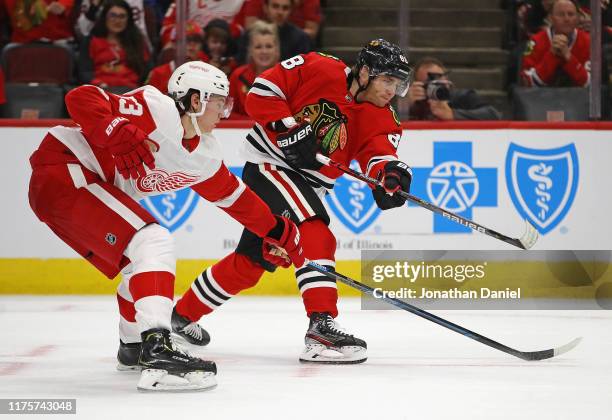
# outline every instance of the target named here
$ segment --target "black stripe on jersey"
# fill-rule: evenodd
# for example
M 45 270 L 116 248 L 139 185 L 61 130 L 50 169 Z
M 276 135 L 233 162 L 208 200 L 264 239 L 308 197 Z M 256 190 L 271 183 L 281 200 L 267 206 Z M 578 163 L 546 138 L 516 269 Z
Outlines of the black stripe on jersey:
M 298 277 L 301 275 L 311 272 L 317 272 L 317 270 L 315 270 L 309 267 L 310 266 L 305 266 L 295 271 L 295 276 Z M 335 269 L 333 266 L 329 265 L 324 265 L 322 266 L 331 271 L 335 271 Z
M 264 147 L 267 151 L 266 153 L 290 166 L 282 155 L 274 151 L 270 146 L 264 135 L 256 124 L 252 129 L 256 136 L 252 136 L 252 139 L 260 145 Z M 320 179 L 316 176 L 299 169 L 295 168 L 291 168 L 292 170 L 297 172 L 305 178 L 312 186 L 316 188 L 321 187 L 328 189 L 333 189 L 334 185 L 333 183 L 329 183 Z M 258 150 L 262 151 L 260 147 L 255 146 L 255 144 L 249 140 Z
M 202 274 L 202 279 L 204 283 L 213 294 L 217 297 L 223 301 L 221 302 L 227 301 L 229 298 L 225 296 L 215 289 L 210 281 L 207 276 L 207 272 L 205 270 Z
M 247 135 L 247 141 L 261 153 L 270 155 L 270 153 L 264 149 L 250 133 L 248 134 Z
M 223 302 L 219 302 L 212 298 L 209 294 L 205 292 L 201 285 L 199 283 L 199 278 L 198 280 L 194 282 L 198 290 L 203 297 L 211 303 L 215 305 L 216 306 L 221 306 Z
M 307 284 L 317 282 L 325 282 L 336 283 L 336 281 L 325 276 L 317 277 L 319 276 L 315 277 L 312 277 L 298 282 L 298 288 L 301 289 Z
M 250 87 L 252 88 L 256 88 L 264 90 L 269 92 L 274 93 L 275 97 L 279 95 L 275 92 L 269 87 L 261 83 L 257 82 Z

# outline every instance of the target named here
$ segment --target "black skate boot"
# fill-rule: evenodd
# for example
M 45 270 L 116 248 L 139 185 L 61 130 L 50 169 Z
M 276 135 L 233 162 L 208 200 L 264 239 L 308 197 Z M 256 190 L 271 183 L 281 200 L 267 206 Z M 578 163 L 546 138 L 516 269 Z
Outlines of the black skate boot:
M 141 343 L 123 343 L 120 339 L 120 344 L 117 356 L 118 363 L 117 370 L 122 371 L 132 371 L 136 370 L 140 372 L 141 368 L 138 362 L 141 350 Z
M 210 336 L 207 331 L 202 328 L 197 322 L 193 322 L 177 313 L 176 306 L 173 310 L 171 320 L 172 332 L 184 340 L 191 344 L 201 346 L 206 346 L 210 341 Z
M 367 345 L 365 341 L 344 332 L 344 331 L 329 313 L 311 313 L 309 328 L 305 337 L 305 343 L 306 347 L 300 357 L 300 362 L 306 362 L 336 364 L 354 364 L 364 362 L 367 358 Z
M 173 392 L 190 391 L 200 391 L 216 386 L 215 376 L 217 371 L 215 362 L 207 361 L 192 356 L 178 348 L 172 341 L 170 337 L 170 331 L 155 327 L 142 333 L 142 346 L 139 360 L 139 364 L 143 370 L 137 388 L 142 391 L 169 391 Z

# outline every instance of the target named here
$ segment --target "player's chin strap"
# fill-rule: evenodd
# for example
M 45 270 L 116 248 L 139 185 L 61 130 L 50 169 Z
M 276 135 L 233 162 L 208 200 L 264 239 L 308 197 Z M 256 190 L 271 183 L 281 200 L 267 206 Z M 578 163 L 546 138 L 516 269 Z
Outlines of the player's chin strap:
M 199 137 L 203 137 L 199 126 L 197 120 L 197 118 L 203 115 L 205 111 L 206 107 L 207 101 L 201 101 L 202 107 L 200 111 L 198 112 L 190 112 L 186 111 L 186 115 L 188 115 L 189 116 L 193 127 L 196 133 Z
M 369 75 L 368 80 L 368 82 L 363 86 L 360 84 L 358 75 L 359 73 L 359 69 L 356 74 L 353 72 L 350 73 L 348 78 L 347 79 L 348 87 L 349 91 L 352 84 L 352 81 L 355 80 L 358 86 L 358 88 L 353 97 L 356 103 L 359 103 L 358 96 L 361 93 L 365 91 L 368 87 L 371 81 L 375 76 L 373 76 Z

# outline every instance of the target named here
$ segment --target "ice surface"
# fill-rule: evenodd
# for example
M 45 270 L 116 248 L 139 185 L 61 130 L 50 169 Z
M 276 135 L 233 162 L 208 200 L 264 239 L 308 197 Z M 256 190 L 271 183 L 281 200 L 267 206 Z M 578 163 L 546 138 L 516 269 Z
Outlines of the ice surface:
M 208 392 L 187 394 L 143 394 L 136 391 L 138 374 L 115 371 L 115 357 L 118 343 L 116 302 L 112 296 L 88 297 L 1 296 L 0 301 L 0 398 L 77 398 L 77 415 L 55 416 L 51 418 L 88 419 L 255 419 L 496 419 L 612 419 L 612 311 L 436 311 L 439 315 L 520 350 L 538 350 L 561 345 L 578 336 L 584 336 L 583 342 L 569 353 L 547 361 L 526 362 L 492 349 L 403 311 L 361 311 L 358 299 L 341 299 L 341 324 L 369 343 L 369 360 L 363 365 L 337 366 L 304 365 L 297 362 L 307 324 L 301 301 L 296 298 L 237 298 L 201 322 L 212 335 L 211 345 L 196 354 L 218 362 L 218 388 Z

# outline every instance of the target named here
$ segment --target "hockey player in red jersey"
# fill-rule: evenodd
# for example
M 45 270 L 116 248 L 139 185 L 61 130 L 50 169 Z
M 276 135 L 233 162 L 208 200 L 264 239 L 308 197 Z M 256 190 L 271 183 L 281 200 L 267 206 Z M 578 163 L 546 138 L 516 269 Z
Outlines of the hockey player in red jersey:
M 172 236 L 136 201 L 145 196 L 190 187 L 204 198 L 219 207 L 256 234 L 269 246 L 284 248 L 297 266 L 303 265 L 303 260 L 297 227 L 289 219 L 272 215 L 269 207 L 247 186 L 228 171 L 222 160 L 220 146 L 210 133 L 221 117 L 227 117 L 231 109 L 228 99 L 229 83 L 223 72 L 203 62 L 193 61 L 178 67 L 168 82 L 169 97 L 149 85 L 120 96 L 111 94 L 91 85 L 80 86 L 67 94 L 66 103 L 70 115 L 80 128 L 58 126 L 51 129 L 30 159 L 33 170 L 30 182 L 29 199 L 34 213 L 59 237 L 110 279 L 122 272 L 122 280 L 117 290 L 120 318 L 120 345 L 118 356 L 120 369 L 143 369 L 137 388 L 144 390 L 201 390 L 215 386 L 216 364 L 186 355 L 171 342 L 170 336 L 175 274 L 175 258 Z
M 305 256 L 319 265 L 335 267 L 336 239 L 328 227 L 330 219 L 322 200 L 327 190 L 332 189 L 341 172 L 318 163 L 315 157 L 318 152 L 348 166 L 354 158 L 368 175 L 382 180 L 385 187 L 372 190 L 377 205 L 384 210 L 404 205 L 405 199 L 393 194 L 399 189 L 409 191 L 412 175 L 409 167 L 397 159 L 396 151 L 401 135 L 400 123 L 389 103 L 396 94 L 403 96 L 407 93 L 410 72 L 408 63 L 400 48 L 384 40 L 374 40 L 360 51 L 356 65 L 351 69 L 338 59 L 319 53 L 299 55 L 278 64 L 256 78 L 246 100 L 247 113 L 256 121 L 245 142 L 244 153 L 247 159 L 242 178 L 271 208 L 274 213 L 290 216 L 299 226 Z M 366 342 L 344 332 L 334 319 L 337 315 L 337 290 L 335 282 L 306 266 L 296 266 L 296 278 L 310 322 L 305 339 L 306 347 L 300 357 L 300 361 L 328 363 L 358 363 L 366 360 Z M 243 233 L 236 251 L 203 272 L 176 305 L 173 320 L 196 321 L 220 306 L 242 290 L 254 286 L 265 270 L 273 271 L 276 267 L 261 256 L 262 240 L 247 228 Z M 175 323 L 174 330 L 193 344 L 207 344 Z

